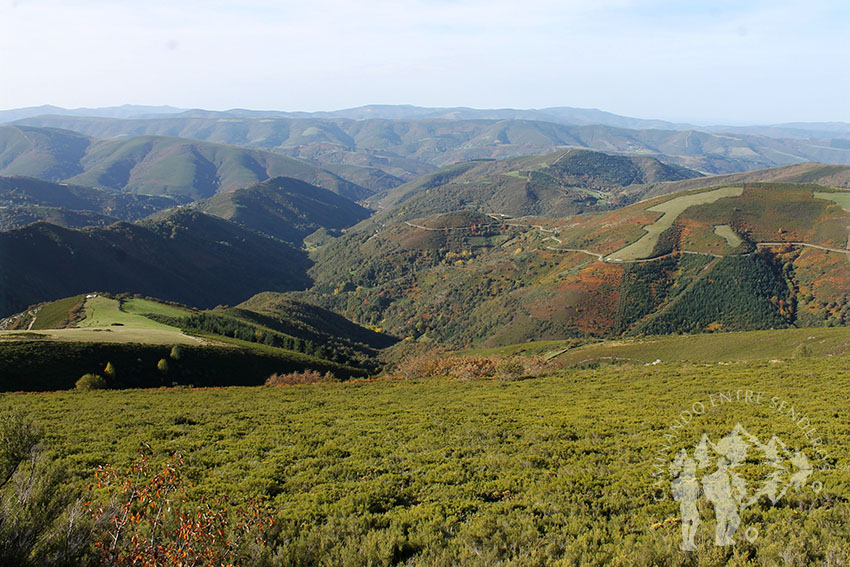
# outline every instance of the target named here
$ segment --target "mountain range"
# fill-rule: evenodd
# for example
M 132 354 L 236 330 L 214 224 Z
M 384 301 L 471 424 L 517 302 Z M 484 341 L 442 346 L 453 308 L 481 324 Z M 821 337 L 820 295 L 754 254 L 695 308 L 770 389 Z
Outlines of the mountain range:
M 130 193 L 170 196 L 184 202 L 251 185 L 282 175 L 298 178 L 354 199 L 371 195 L 371 191 L 312 164 L 279 154 L 214 143 L 160 136 L 140 136 L 107 140 L 99 140 L 67 130 L 21 126 L 0 126 L 0 176 L 27 176 L 49 181 L 61 181 L 72 184 L 119 190 Z
M 529 120 L 569 125 L 600 125 L 631 129 L 698 130 L 717 133 L 734 132 L 781 138 L 850 138 L 850 124 L 841 122 L 796 122 L 761 125 L 700 125 L 655 119 L 634 118 L 592 108 L 556 107 L 537 109 L 480 109 L 465 107 L 423 107 L 411 105 L 378 105 L 374 104 L 332 111 L 264 111 L 237 109 L 222 111 L 192 110 L 166 106 L 149 106 L 127 105 L 115 107 L 67 109 L 49 105 L 0 111 L 0 123 L 40 116 L 78 116 L 127 119 L 134 118 L 161 118 L 178 114 L 185 117 L 218 118 L 301 118 L 366 120 L 371 119 L 404 120 Z
M 701 173 L 679 166 L 665 164 L 654 158 L 611 155 L 592 151 L 574 149 L 541 156 L 465 162 L 444 168 L 405 184 L 371 196 L 366 202 L 379 211 L 374 220 L 383 222 L 384 218 L 407 219 L 428 214 L 449 212 L 466 209 L 517 216 L 539 215 L 552 216 L 565 216 L 608 209 L 625 204 L 625 191 L 632 186 L 701 177 Z M 632 190 L 630 199 L 637 200 L 640 195 Z
M 133 118 L 158 116 L 185 112 L 185 109 L 164 105 L 158 106 L 132 105 L 126 104 L 119 106 L 92 108 L 81 108 L 69 109 L 51 105 L 45 105 L 5 110 L 0 110 L 0 123 L 9 122 L 29 117 L 47 115 L 80 116 L 114 118 Z
M 216 195 L 193 203 L 191 208 L 231 221 L 244 227 L 295 244 L 300 244 L 306 236 L 320 229 L 341 230 L 371 216 L 371 211 L 332 192 L 293 178 L 278 177 L 254 186 Z
M 122 136 L 173 136 L 255 148 L 321 163 L 367 166 L 377 168 L 395 177 L 408 181 L 437 167 L 482 158 L 492 159 L 549 153 L 568 148 L 581 148 L 632 155 L 645 155 L 710 174 L 729 173 L 811 161 L 850 165 L 850 146 L 848 140 L 833 133 L 821 132 L 822 138 L 799 137 L 777 138 L 742 132 L 713 133 L 695 129 L 629 129 L 615 126 L 592 124 L 571 125 L 528 119 L 385 119 L 258 117 L 203 112 L 172 115 L 164 118 L 123 120 L 102 118 L 44 116 L 18 121 L 18 125 L 69 129 L 100 138 L 116 138 Z
M 222 325 L 217 317 L 235 317 L 241 324 L 291 335 L 312 308 L 324 323 L 333 312 L 348 322 L 424 343 L 493 346 L 538 339 L 846 324 L 850 320 L 848 242 L 850 219 L 850 156 L 841 124 L 775 125 L 769 133 L 700 131 L 681 124 L 637 122 L 599 112 L 564 108 L 535 111 L 490 111 L 375 106 L 330 113 L 167 111 L 153 115 L 136 108 L 101 116 L 36 116 L 0 128 L 0 309 L 5 316 L 34 304 L 94 291 L 139 293 L 202 308 L 221 306 L 197 324 Z M 313 339 L 331 342 L 328 326 Z
M 363 324 L 378 324 L 391 333 L 421 341 L 466 345 L 496 346 L 527 341 L 591 335 L 652 334 L 846 324 L 850 319 L 850 263 L 847 250 L 850 224 L 850 193 L 818 185 L 738 182 L 667 195 L 607 212 L 562 218 L 538 217 L 517 219 L 471 211 L 432 215 L 410 221 L 362 224 L 314 253 L 313 287 L 303 294 L 311 300 Z

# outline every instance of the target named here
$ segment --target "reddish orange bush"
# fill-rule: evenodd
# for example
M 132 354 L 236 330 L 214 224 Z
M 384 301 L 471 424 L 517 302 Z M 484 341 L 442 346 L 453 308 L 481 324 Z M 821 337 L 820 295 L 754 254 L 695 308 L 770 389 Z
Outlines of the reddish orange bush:
M 87 504 L 96 525 L 103 527 L 95 533 L 96 565 L 104 567 L 209 567 L 236 566 L 249 559 L 254 551 L 265 546 L 263 531 L 272 522 L 262 510 L 254 504 L 228 509 L 226 496 L 211 502 L 205 500 L 190 509 L 181 495 L 189 485 L 182 474 L 183 461 L 178 455 L 156 472 L 152 474 L 150 458 L 142 455 L 123 474 L 108 465 L 99 467 L 96 472 L 96 487 L 109 495 L 106 505 Z

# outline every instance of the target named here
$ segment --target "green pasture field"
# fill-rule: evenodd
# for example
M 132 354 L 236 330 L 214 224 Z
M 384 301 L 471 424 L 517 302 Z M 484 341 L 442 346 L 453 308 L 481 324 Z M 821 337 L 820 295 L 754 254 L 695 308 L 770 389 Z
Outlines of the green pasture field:
M 835 203 L 844 209 L 850 211 L 850 192 L 813 192 L 813 198 L 828 200 Z
M 174 306 L 148 300 L 135 298 L 131 298 L 123 301 L 120 308 L 122 312 L 133 314 L 143 315 L 150 314 L 160 315 L 170 317 L 179 318 L 187 316 L 190 312 L 188 310 Z
M 635 242 L 609 255 L 607 259 L 614 260 L 627 261 L 641 259 L 649 257 L 655 247 L 662 232 L 671 227 L 679 215 L 691 206 L 712 203 L 723 198 L 740 196 L 743 192 L 743 186 L 725 187 L 709 191 L 688 194 L 674 198 L 649 208 L 646 210 L 663 214 L 652 224 L 644 227 L 646 234 Z
M 85 488 L 97 464 L 125 465 L 148 443 L 158 463 L 177 451 L 185 457 L 193 486 L 184 493 L 190 502 L 202 495 L 228 494 L 232 503 L 252 497 L 268 505 L 277 522 L 267 535 L 271 565 L 539 566 L 548 565 L 844 565 L 850 558 L 850 418 L 850 358 L 836 356 L 772 363 L 627 365 L 564 371 L 552 376 L 521 381 L 448 381 L 444 379 L 364 382 L 284 387 L 102 391 L 81 393 L 3 394 L 0 409 L 22 409 L 48 433 L 51 454 L 68 468 L 68 483 Z M 680 551 L 679 504 L 672 499 L 667 463 L 681 448 L 692 452 L 703 434 L 716 441 L 738 425 L 765 442 L 773 436 L 808 455 L 816 470 L 798 492 L 792 489 L 774 506 L 765 498 L 745 509 L 733 547 L 714 546 L 714 508 L 703 498 L 698 503 L 701 520 L 693 553 Z M 813 429 L 821 444 L 817 454 L 804 433 Z M 797 426 L 804 415 L 809 429 Z M 688 423 L 673 430 L 677 419 Z
M 742 240 L 729 225 L 716 225 L 714 228 L 714 233 L 719 236 L 725 239 L 729 247 L 736 248 L 742 244 Z
M 533 341 L 496 347 L 465 349 L 451 352 L 450 355 L 493 356 L 547 356 L 573 347 L 584 342 L 583 340 L 557 340 Z
M 62 299 L 45 305 L 38 311 L 32 326 L 32 330 L 45 329 L 51 329 L 57 327 L 67 318 L 70 311 L 84 301 L 84 296 L 81 295 Z
M 152 320 L 137 314 L 121 310 L 119 301 L 101 296 L 85 299 L 85 319 L 79 323 L 77 327 L 107 327 L 120 325 L 142 329 L 177 330 L 177 329 Z
M 560 364 L 567 365 L 583 364 L 618 359 L 642 363 L 650 363 L 656 360 L 711 363 L 716 362 L 731 362 L 794 358 L 798 355 L 803 344 L 811 356 L 826 357 L 850 354 L 850 328 L 813 328 L 717 333 L 675 336 L 658 336 L 639 339 L 603 342 L 572 349 L 557 357 Z
M 36 316 L 36 320 L 32 331 L 0 331 L 0 341 L 41 340 L 52 340 L 68 342 L 123 343 L 141 343 L 155 345 L 171 345 L 175 344 L 192 345 L 211 344 L 211 340 L 185 335 L 181 330 L 144 317 L 139 313 L 153 313 L 175 317 L 181 317 L 187 314 L 184 310 L 155 302 L 139 299 L 125 300 L 124 305 L 120 306 L 119 301 L 101 296 L 85 299 L 84 305 L 86 318 L 73 328 L 55 329 L 47 326 L 59 324 L 72 307 L 83 300 L 82 296 L 76 296 L 46 305 Z
M 37 314 L 33 329 L 39 332 L 13 331 L 0 331 L 0 340 L 48 340 L 117 343 L 142 343 L 158 345 L 175 344 L 197 345 L 209 343 L 211 341 L 185 335 L 178 329 L 146 318 L 140 313 L 152 313 L 176 317 L 186 316 L 186 312 L 178 308 L 142 299 L 128 299 L 121 307 L 118 300 L 100 296 L 86 299 L 84 304 L 85 318 L 75 328 L 55 329 L 47 327 L 48 324 L 58 324 L 67 314 L 68 310 L 81 301 L 81 297 L 72 297 L 48 305 Z

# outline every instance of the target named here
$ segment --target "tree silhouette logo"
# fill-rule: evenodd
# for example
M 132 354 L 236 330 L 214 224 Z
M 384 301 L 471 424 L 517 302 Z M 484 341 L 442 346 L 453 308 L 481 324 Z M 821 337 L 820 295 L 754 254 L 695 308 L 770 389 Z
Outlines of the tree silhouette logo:
M 687 551 L 696 550 L 695 538 L 700 525 L 700 518 L 697 502 L 702 495 L 713 505 L 716 522 L 714 542 L 719 546 L 733 546 L 735 534 L 741 526 L 741 518 L 745 510 L 764 498 L 774 506 L 792 488 L 798 491 L 805 486 L 814 469 L 805 454 L 799 450 L 791 450 L 775 435 L 765 444 L 737 423 L 731 432 L 715 443 L 705 433 L 690 454 L 684 448 L 676 454 L 669 466 L 672 477 L 672 491 L 674 499 L 680 503 L 682 534 L 680 549 Z M 759 535 L 755 527 L 744 529 L 744 537 L 753 542 Z M 812 490 L 819 492 L 822 485 L 812 482 Z

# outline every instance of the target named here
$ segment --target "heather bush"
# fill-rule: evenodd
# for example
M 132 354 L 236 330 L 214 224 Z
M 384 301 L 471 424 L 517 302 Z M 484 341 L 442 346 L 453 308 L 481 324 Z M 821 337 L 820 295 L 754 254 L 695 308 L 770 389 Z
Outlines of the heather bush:
M 498 378 L 506 380 L 513 380 L 522 378 L 526 376 L 526 365 L 523 360 L 516 357 L 511 357 L 499 361 L 496 366 L 496 374 Z
M 440 374 L 463 380 L 469 380 L 483 378 L 490 378 L 496 376 L 496 363 L 493 359 L 477 356 L 463 356 L 459 357 L 449 357 L 441 360 L 439 366 L 440 370 Z
M 810 357 L 812 354 L 810 347 L 806 344 L 802 343 L 795 348 L 793 352 L 793 357 L 797 359 Z

